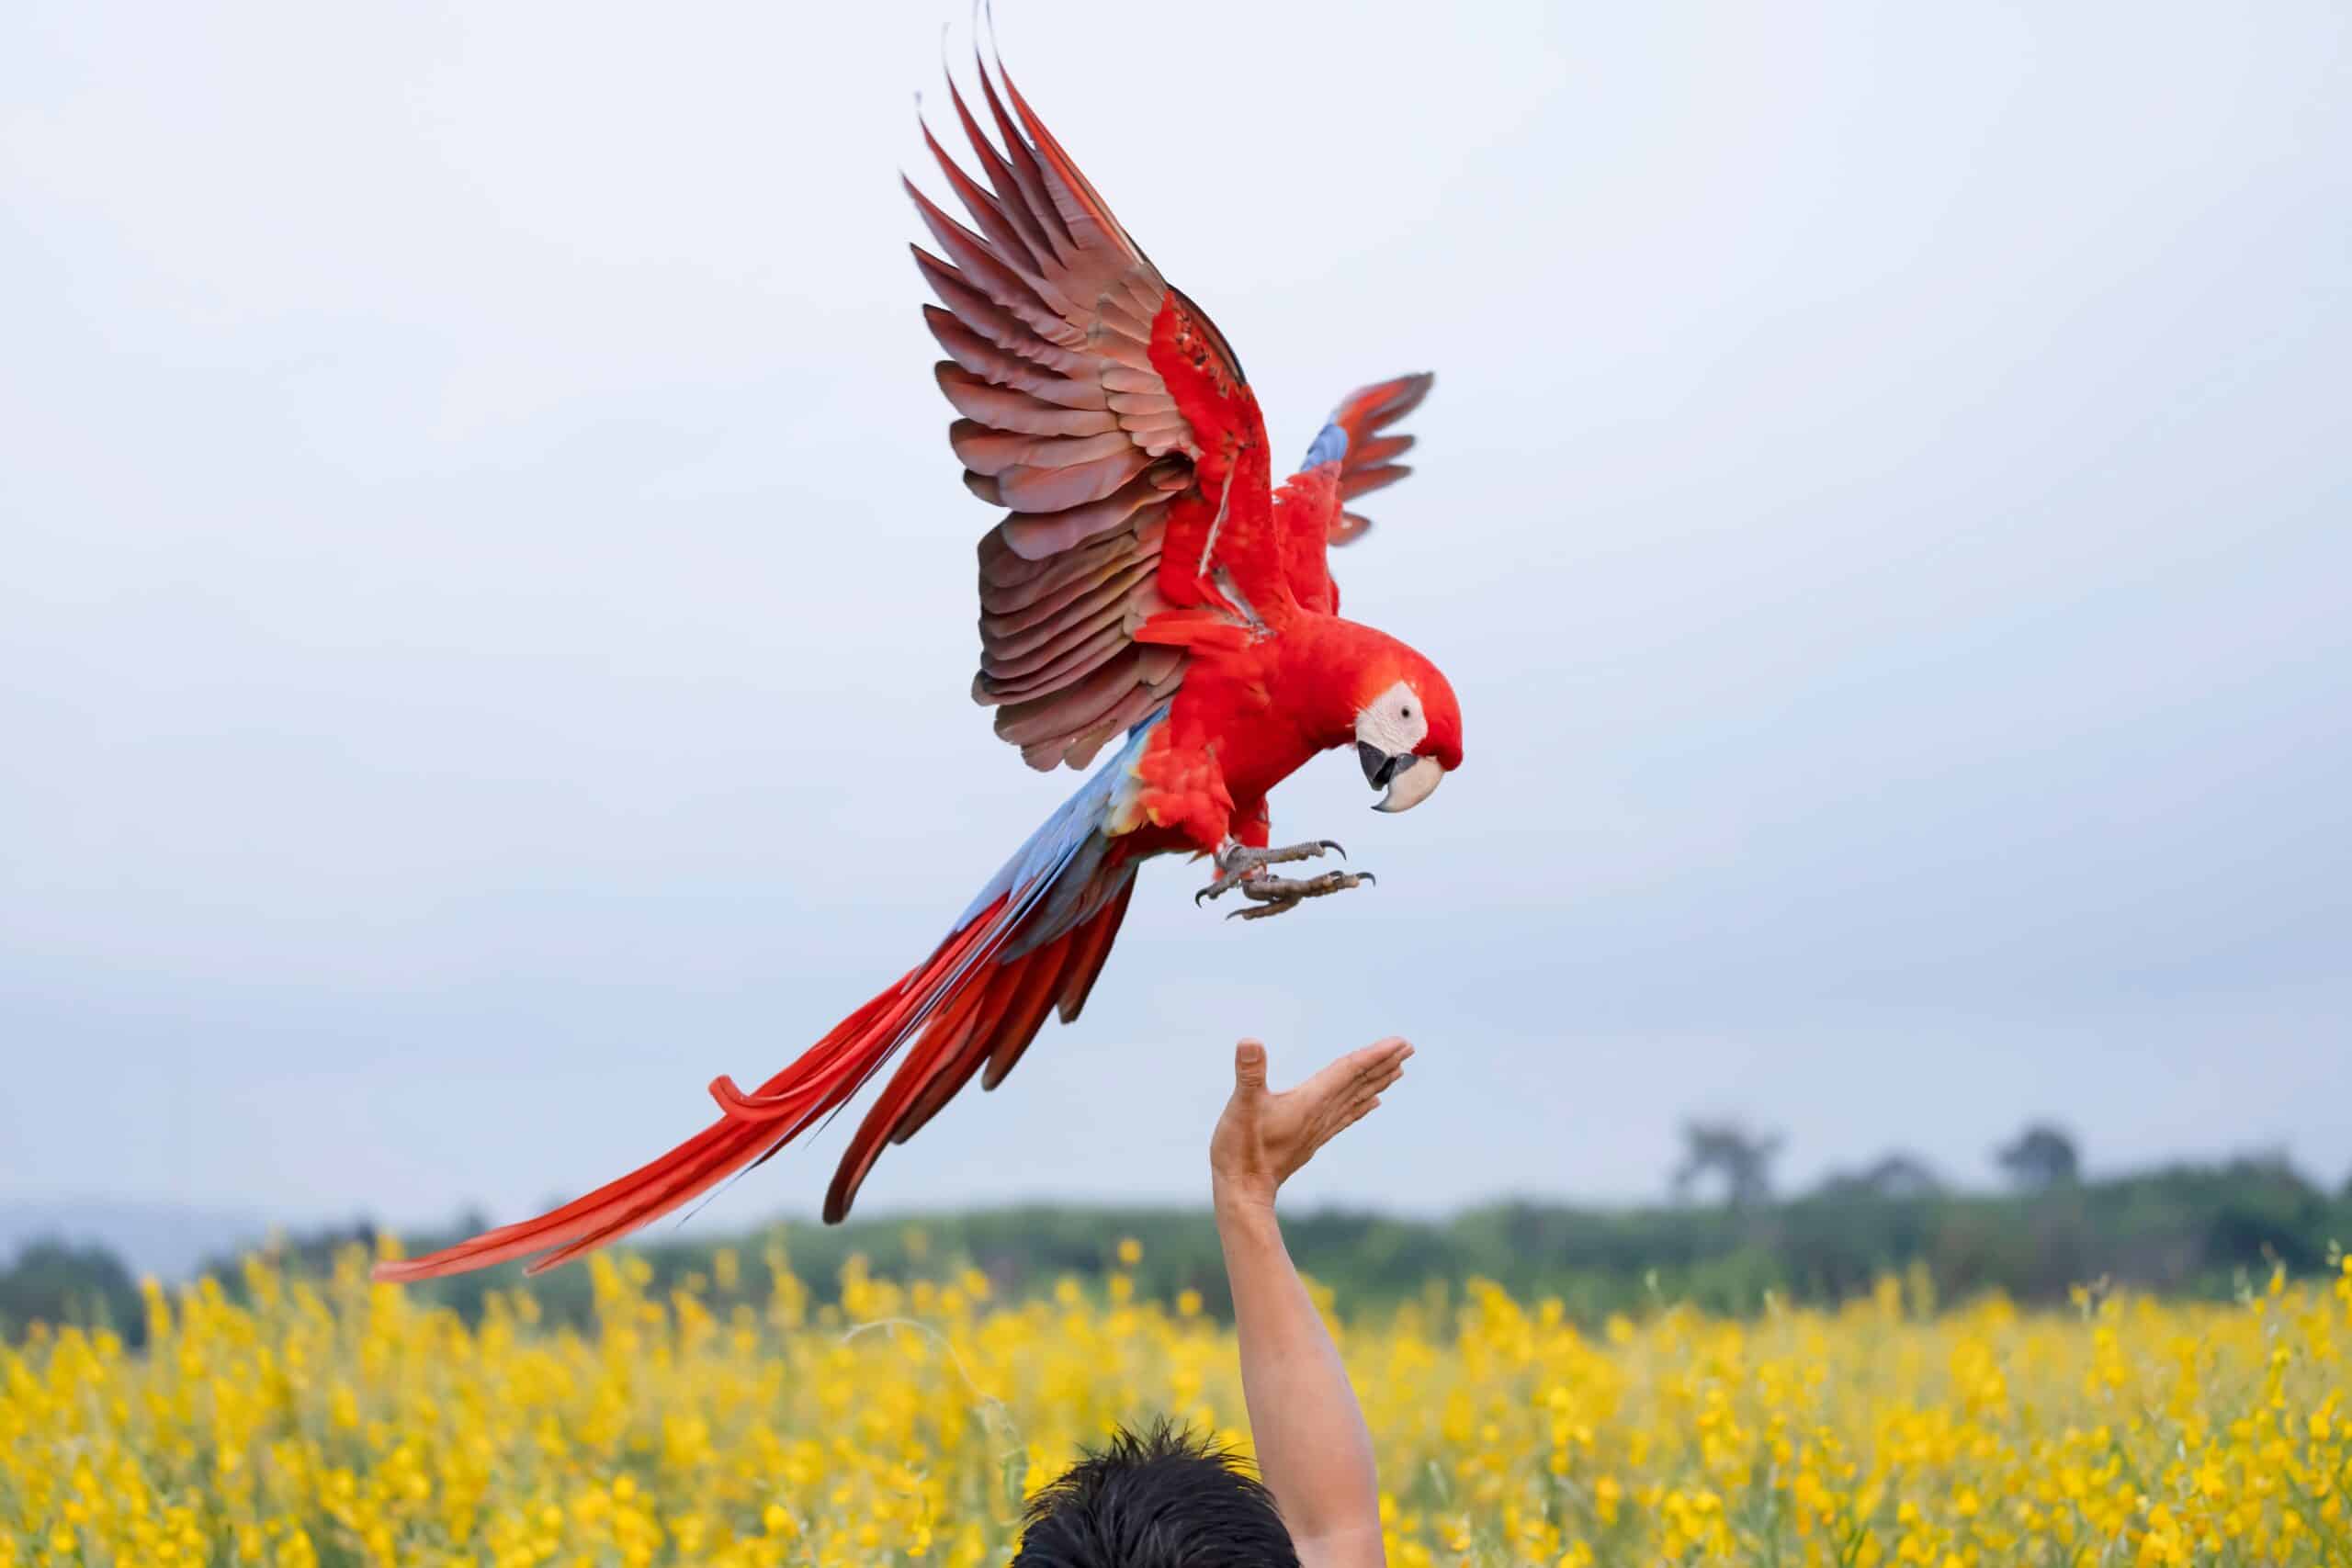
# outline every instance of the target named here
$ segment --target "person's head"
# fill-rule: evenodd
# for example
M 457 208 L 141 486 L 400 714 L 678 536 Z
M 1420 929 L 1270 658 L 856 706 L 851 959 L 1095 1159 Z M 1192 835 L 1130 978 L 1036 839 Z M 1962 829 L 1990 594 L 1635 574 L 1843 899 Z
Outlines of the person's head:
M 1121 1430 L 1105 1449 L 1088 1456 L 1031 1498 L 1013 1568 L 1297 1568 L 1298 1558 L 1271 1496 L 1234 1455 L 1165 1422 L 1141 1435 Z

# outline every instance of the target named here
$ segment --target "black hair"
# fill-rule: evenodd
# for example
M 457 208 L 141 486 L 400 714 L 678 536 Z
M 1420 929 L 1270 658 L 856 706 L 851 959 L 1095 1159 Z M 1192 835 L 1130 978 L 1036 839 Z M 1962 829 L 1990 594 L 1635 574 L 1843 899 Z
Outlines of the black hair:
M 1295 1551 L 1269 1492 L 1237 1454 L 1162 1419 L 1141 1435 L 1124 1429 L 1031 1497 L 1013 1568 L 1299 1568 Z

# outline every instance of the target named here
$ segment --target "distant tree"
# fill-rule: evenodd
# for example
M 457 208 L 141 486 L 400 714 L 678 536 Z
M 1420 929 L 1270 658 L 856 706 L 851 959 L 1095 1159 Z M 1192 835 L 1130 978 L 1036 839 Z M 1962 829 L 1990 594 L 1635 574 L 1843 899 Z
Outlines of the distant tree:
M 1685 1122 L 1683 1126 L 1685 1156 L 1671 1175 L 1671 1188 L 1677 1201 L 1687 1201 L 1691 1192 L 1710 1175 L 1720 1179 L 1725 1203 L 1736 1208 L 1756 1207 L 1769 1201 L 1771 1194 L 1770 1168 L 1783 1143 L 1779 1134 L 1757 1135 L 1736 1122 Z
M 145 1321 L 138 1289 L 126 1266 L 111 1253 L 97 1246 L 78 1247 L 62 1240 L 38 1240 L 24 1247 L 12 1266 L 0 1271 L 0 1326 L 9 1335 L 18 1334 L 34 1323 L 106 1325 L 136 1344 L 143 1336 Z
M 1826 1179 L 1820 1190 L 1824 1197 L 1893 1200 L 1930 1196 L 1943 1191 L 1943 1183 L 1929 1166 L 1915 1156 L 1894 1150 L 1860 1170 L 1835 1173 Z
M 2230 1157 L 2222 1168 L 2223 1175 L 2235 1179 L 2281 1184 L 2301 1188 L 2312 1186 L 2295 1167 L 2287 1148 L 2278 1145 L 2243 1152 Z
M 2016 1139 L 1996 1150 L 1996 1159 L 2016 1186 L 2024 1190 L 2036 1191 L 2076 1183 L 2080 1173 L 2079 1156 L 2074 1141 L 2064 1131 L 2048 1122 L 2030 1123 Z

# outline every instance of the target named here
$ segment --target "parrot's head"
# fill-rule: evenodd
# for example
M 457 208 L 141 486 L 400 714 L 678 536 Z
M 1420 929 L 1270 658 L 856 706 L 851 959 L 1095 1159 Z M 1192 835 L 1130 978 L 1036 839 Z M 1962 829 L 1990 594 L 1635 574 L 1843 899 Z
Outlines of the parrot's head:
M 1369 784 L 1386 792 L 1374 809 L 1390 813 L 1408 810 L 1433 794 L 1444 775 L 1461 765 L 1463 724 L 1453 687 L 1431 662 L 1399 644 L 1389 657 L 1370 663 L 1361 682 L 1354 728 L 1356 750 Z

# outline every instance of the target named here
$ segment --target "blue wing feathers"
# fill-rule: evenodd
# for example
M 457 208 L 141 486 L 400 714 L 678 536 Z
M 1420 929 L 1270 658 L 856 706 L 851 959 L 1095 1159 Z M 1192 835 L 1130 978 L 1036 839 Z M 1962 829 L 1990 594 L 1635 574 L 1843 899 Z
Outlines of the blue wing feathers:
M 1329 422 L 1322 429 L 1309 447 L 1301 464 L 1302 472 L 1324 463 L 1338 462 L 1344 458 L 1349 444 L 1346 431 L 1336 422 Z
M 955 922 L 949 934 L 958 933 L 1000 897 L 1012 896 L 1003 918 L 1009 922 L 1025 914 L 1090 847 L 1099 860 L 1102 828 L 1109 819 L 1113 805 L 1154 728 L 1166 717 L 1164 707 L 1134 726 L 1121 749 L 1100 764 L 994 875 Z

